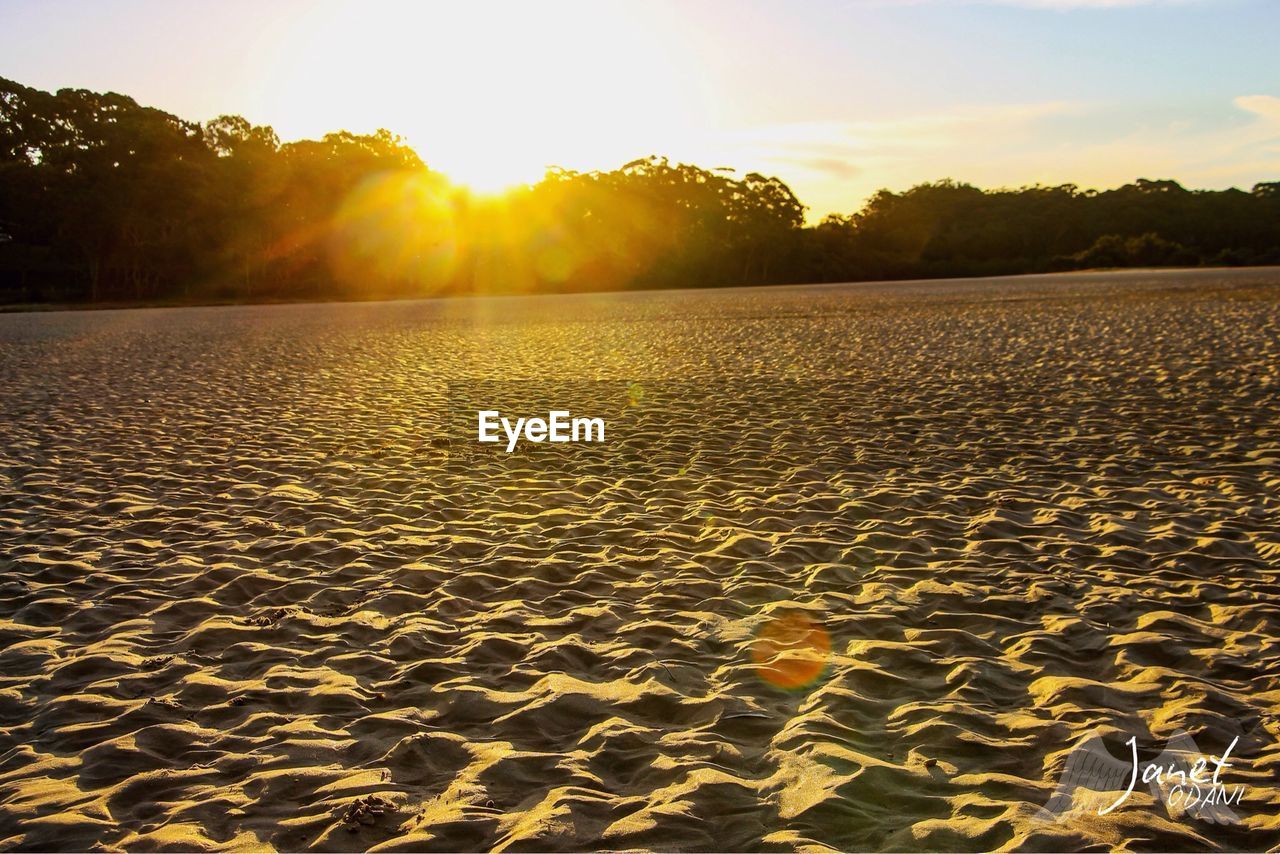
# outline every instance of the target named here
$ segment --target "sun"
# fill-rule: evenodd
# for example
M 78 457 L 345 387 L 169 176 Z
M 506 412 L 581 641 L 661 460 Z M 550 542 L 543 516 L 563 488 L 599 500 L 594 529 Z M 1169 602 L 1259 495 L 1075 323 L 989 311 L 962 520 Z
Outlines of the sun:
M 495 194 L 542 180 L 550 166 L 581 170 L 616 167 L 634 158 L 656 153 L 677 155 L 693 129 L 706 122 L 694 59 L 665 48 L 669 31 L 645 6 L 555 0 L 547 4 L 395 3 L 374 16 L 354 4 L 314 3 L 275 58 L 272 115 L 286 115 L 285 137 L 314 135 L 332 130 L 335 121 L 358 133 L 385 127 L 405 138 L 429 167 L 478 194 Z
M 427 144 L 420 146 L 409 140 L 420 153 L 433 171 L 440 172 L 454 184 L 464 188 L 479 196 L 500 196 L 522 187 L 536 183 L 544 177 L 548 164 L 541 163 L 508 141 L 509 137 L 501 128 L 487 128 L 484 139 L 478 139 L 471 145 Z

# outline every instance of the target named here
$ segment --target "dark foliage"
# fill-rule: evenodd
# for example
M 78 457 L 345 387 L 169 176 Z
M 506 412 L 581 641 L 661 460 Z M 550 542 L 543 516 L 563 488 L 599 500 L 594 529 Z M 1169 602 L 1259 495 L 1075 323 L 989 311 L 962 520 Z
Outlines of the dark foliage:
M 1188 191 L 1173 181 L 1140 181 L 1103 193 L 1066 186 L 987 191 L 946 180 L 897 193 L 880 191 L 857 213 L 804 227 L 802 205 L 781 180 L 647 158 L 604 173 L 551 172 L 539 184 L 499 200 L 477 199 L 428 169 L 411 149 L 386 130 L 367 136 L 344 132 L 282 145 L 273 131 L 232 115 L 197 125 L 115 94 L 69 89 L 50 94 L 0 78 L 0 302 L 131 302 L 340 298 L 746 284 L 1006 274 L 1094 267 L 1280 263 L 1280 182 L 1259 184 L 1251 191 Z

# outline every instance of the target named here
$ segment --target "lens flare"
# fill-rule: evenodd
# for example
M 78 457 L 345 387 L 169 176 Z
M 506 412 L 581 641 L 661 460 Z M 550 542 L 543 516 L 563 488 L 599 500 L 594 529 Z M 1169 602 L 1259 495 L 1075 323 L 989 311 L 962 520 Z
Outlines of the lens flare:
M 821 623 L 804 611 L 789 611 L 772 618 L 760 628 L 753 643 L 751 652 L 758 676 L 765 682 L 785 690 L 797 690 L 809 686 L 821 677 L 829 662 L 831 647 L 829 635 Z
M 363 293 L 378 294 L 430 295 L 444 289 L 457 269 L 459 235 L 452 202 L 447 188 L 438 176 L 424 172 L 381 172 L 365 180 L 350 193 L 335 216 L 329 243 L 329 260 L 334 277 Z

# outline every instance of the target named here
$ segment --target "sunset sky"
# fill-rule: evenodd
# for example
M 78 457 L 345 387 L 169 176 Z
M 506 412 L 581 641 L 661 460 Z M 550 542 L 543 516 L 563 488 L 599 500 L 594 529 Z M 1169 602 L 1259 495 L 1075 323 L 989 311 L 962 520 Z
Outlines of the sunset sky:
M 1275 0 L 851 0 L 804 4 L 723 2 L 381 3 L 138 0 L 120 3 L 4 0 L 0 5 L 0 74 L 46 90 L 69 86 L 118 91 L 193 120 L 232 112 L 274 127 L 285 141 L 341 128 L 364 132 L 384 126 L 406 137 L 430 166 L 482 191 L 537 180 L 550 163 L 578 169 L 607 168 L 652 152 L 688 162 L 778 174 L 811 207 L 811 216 L 856 210 L 871 192 L 949 176 L 986 186 L 1067 182 L 1106 188 L 1140 177 L 1175 178 L 1192 187 L 1218 188 L 1280 179 L 1280 3 Z

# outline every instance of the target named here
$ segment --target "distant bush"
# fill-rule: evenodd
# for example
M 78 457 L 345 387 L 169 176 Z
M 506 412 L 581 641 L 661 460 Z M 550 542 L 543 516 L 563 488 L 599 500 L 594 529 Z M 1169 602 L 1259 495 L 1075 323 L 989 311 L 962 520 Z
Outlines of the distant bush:
M 1152 231 L 1138 236 L 1126 238 L 1120 235 L 1110 234 L 1100 237 L 1086 250 L 1070 257 L 1076 268 L 1151 267 L 1174 266 L 1192 266 L 1200 263 L 1200 255 L 1182 244 L 1167 240 Z

